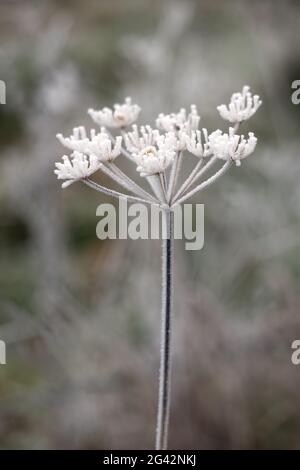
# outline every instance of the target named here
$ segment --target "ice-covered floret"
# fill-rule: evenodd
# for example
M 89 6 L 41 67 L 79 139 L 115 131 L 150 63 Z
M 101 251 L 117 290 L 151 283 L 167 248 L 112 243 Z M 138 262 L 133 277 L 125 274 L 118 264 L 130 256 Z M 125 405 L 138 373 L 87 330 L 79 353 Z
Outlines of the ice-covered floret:
M 222 118 L 229 121 L 233 123 L 239 123 L 252 117 L 258 109 L 262 103 L 258 95 L 252 95 L 249 86 L 244 86 L 242 92 L 234 93 L 231 98 L 229 105 L 227 106 L 223 104 L 217 107 L 217 111 L 218 110 Z
M 174 162 L 170 178 L 165 180 L 170 183 L 170 195 L 173 189 L 172 184 L 177 181 L 177 172 L 181 161 L 179 157 L 182 152 L 187 150 L 200 159 L 207 157 L 214 157 L 228 161 L 233 161 L 239 166 L 242 160 L 252 153 L 256 147 L 257 139 L 251 131 L 247 137 L 237 134 L 238 123 L 252 116 L 261 104 L 260 96 L 251 94 L 249 87 L 245 86 L 241 93 L 234 93 L 228 106 L 222 105 L 218 107 L 221 116 L 235 124 L 227 133 L 217 130 L 209 134 L 206 129 L 199 129 L 200 116 L 195 105 L 191 105 L 189 112 L 183 108 L 177 113 L 159 115 L 156 121 L 157 130 L 148 125 L 139 127 L 135 123 L 140 111 L 140 107 L 132 103 L 130 98 L 126 98 L 124 104 L 115 104 L 112 109 L 107 108 L 97 111 L 90 109 L 89 113 L 96 123 L 100 125 L 100 131 L 91 130 L 89 134 L 83 126 L 74 128 L 69 138 L 57 133 L 57 137 L 61 143 L 73 152 L 70 157 L 64 155 L 61 162 L 56 163 L 55 173 L 59 179 L 65 180 L 62 186 L 66 187 L 74 182 L 87 177 L 102 167 L 105 171 L 104 164 L 111 162 L 122 153 L 137 164 L 137 170 L 143 178 L 162 173 Z M 127 188 L 129 183 L 139 196 L 142 190 L 123 173 L 115 167 L 111 167 L 111 174 L 119 183 L 123 177 Z M 107 127 L 122 128 L 122 136 L 113 137 Z M 194 172 L 188 180 L 187 187 L 193 179 Z M 122 139 L 124 139 L 126 150 L 122 149 Z M 133 126 L 130 130 L 125 132 L 124 127 Z M 196 167 L 195 172 L 199 169 L 200 161 Z M 208 164 L 207 169 L 213 166 Z
M 173 162 L 176 152 L 176 145 L 177 141 L 174 133 L 167 133 L 166 135 L 160 136 L 157 138 L 155 145 L 150 145 L 143 148 L 137 153 L 133 153 L 134 159 L 137 165 L 137 170 L 142 177 L 158 174 L 162 172 Z
M 110 137 L 103 127 L 99 133 L 92 129 L 89 137 L 84 127 L 73 128 L 73 134 L 69 137 L 65 137 L 61 134 L 57 134 L 57 137 L 62 144 L 71 150 L 90 155 L 96 155 L 99 161 L 113 161 L 121 152 L 122 137 L 120 136 L 116 137 L 114 147 Z
M 207 157 L 211 155 L 211 150 L 209 144 L 209 138 L 208 134 L 207 129 L 203 128 L 201 132 L 201 130 L 192 131 L 191 134 L 186 136 L 186 146 L 188 151 L 194 155 L 199 158 Z M 203 138 L 202 136 L 203 133 Z
M 209 143 L 210 149 L 214 156 L 221 159 L 226 160 L 231 160 L 235 162 L 238 167 L 241 163 L 240 161 L 250 155 L 255 150 L 257 139 L 254 134 L 255 133 L 249 132 L 248 135 L 248 139 L 241 135 L 235 134 L 234 128 L 229 128 L 229 133 L 222 133 L 222 131 L 218 130 L 209 135 Z
M 115 104 L 113 109 L 105 107 L 101 110 L 88 109 L 88 113 L 92 118 L 98 125 L 113 128 L 123 128 L 132 125 L 137 119 L 141 109 L 137 104 L 132 104 L 131 98 L 128 96 L 123 104 Z
M 197 109 L 196 105 L 191 105 L 189 115 L 184 107 L 177 113 L 165 114 L 161 113 L 156 120 L 156 124 L 159 129 L 168 132 L 184 131 L 189 134 L 193 130 L 198 129 L 200 118 Z
M 73 133 L 69 137 L 65 137 L 60 133 L 56 135 L 59 141 L 66 147 L 71 150 L 80 152 L 84 153 L 87 146 L 91 139 L 96 135 L 96 132 L 93 128 L 90 132 L 90 136 L 89 137 L 85 127 L 81 126 L 73 129 Z
M 121 151 L 122 137 L 117 135 L 114 145 L 113 145 L 112 141 L 109 137 L 105 132 L 100 132 L 93 137 L 87 146 L 85 152 L 89 155 L 95 155 L 99 161 L 104 162 L 109 162 L 113 161 L 116 157 L 120 155 Z
M 73 183 L 82 179 L 88 177 L 95 172 L 101 167 L 101 163 L 96 156 L 92 155 L 88 157 L 88 156 L 82 153 L 76 151 L 72 153 L 71 158 L 65 155 L 62 158 L 62 162 L 55 163 L 56 168 L 54 172 L 57 176 L 57 178 L 65 180 L 62 185 L 62 188 L 66 188 Z
M 132 153 L 136 153 L 146 147 L 151 146 L 156 144 L 156 142 L 160 135 L 158 129 L 152 129 L 150 125 L 142 126 L 138 129 L 137 125 L 132 125 L 132 132 L 127 132 L 124 136 L 125 145 L 128 151 Z
M 132 132 L 127 132 L 124 136 L 125 145 L 128 151 L 132 153 L 136 153 L 140 150 L 148 146 L 155 145 L 157 141 L 161 135 L 158 129 L 153 129 L 150 125 L 142 126 L 138 129 L 137 125 L 132 125 Z M 181 130 L 173 134 L 176 140 L 176 146 L 175 144 L 176 151 L 181 151 L 186 149 L 186 139 L 187 133 Z

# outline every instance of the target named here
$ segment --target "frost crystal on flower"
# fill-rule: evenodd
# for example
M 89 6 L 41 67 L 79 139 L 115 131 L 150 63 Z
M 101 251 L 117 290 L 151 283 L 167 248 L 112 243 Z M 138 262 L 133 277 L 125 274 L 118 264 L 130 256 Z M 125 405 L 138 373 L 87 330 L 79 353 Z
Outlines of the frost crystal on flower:
M 60 133 L 56 135 L 58 139 L 62 144 L 63 145 L 71 150 L 75 151 L 82 152 L 84 153 L 87 146 L 89 144 L 90 140 L 86 131 L 85 127 L 81 126 L 73 129 L 73 134 L 69 137 L 65 137 Z M 90 136 L 92 139 L 95 134 L 95 130 L 93 128 L 90 132 Z
M 138 105 L 132 103 L 131 98 L 128 96 L 123 104 L 115 104 L 113 110 L 106 107 L 101 110 L 97 111 L 93 109 L 89 109 L 88 113 L 92 118 L 98 125 L 113 128 L 121 128 L 126 127 L 134 123 L 137 119 L 141 109 Z
M 94 135 L 89 143 L 86 148 L 85 152 L 89 155 L 95 155 L 99 161 L 104 162 L 108 162 L 113 161 L 116 157 L 120 155 L 121 151 L 122 137 L 118 135 L 115 140 L 115 144 L 114 147 L 111 140 L 105 132 L 101 132 L 98 134 Z
M 180 131 L 176 132 L 176 150 L 179 152 L 181 152 L 187 148 L 187 139 L 189 135 L 186 131 L 182 130 L 178 130 Z M 194 132 L 193 130 L 192 132 Z
M 231 100 L 228 106 L 223 104 L 217 107 L 218 110 L 222 118 L 229 121 L 233 123 L 238 123 L 248 119 L 253 116 L 258 109 L 262 103 L 258 95 L 252 96 L 249 86 L 244 86 L 242 92 L 232 94 Z
M 103 127 L 98 134 L 93 128 L 90 132 L 90 138 L 88 135 L 84 127 L 73 128 L 73 134 L 69 137 L 65 137 L 61 134 L 57 134 L 57 137 L 62 144 L 71 150 L 90 155 L 95 155 L 101 161 L 113 161 L 121 152 L 122 137 L 120 136 L 116 137 L 114 148 L 110 138 Z
M 191 130 L 191 134 L 186 136 L 186 146 L 188 151 L 194 155 L 199 158 L 207 157 L 211 155 L 211 151 L 209 143 L 209 138 L 208 134 L 207 129 L 203 128 L 202 131 L 204 137 L 204 141 L 203 143 L 201 131 L 200 130 L 192 131 Z
M 127 150 L 132 153 L 136 153 L 146 147 L 155 145 L 155 144 L 158 139 L 160 135 L 158 129 L 152 129 L 150 125 L 140 127 L 140 132 L 136 125 L 132 125 L 132 131 L 128 132 L 124 135 L 124 139 Z
M 217 130 L 209 134 L 205 128 L 199 129 L 200 116 L 195 105 L 191 105 L 190 112 L 183 108 L 177 113 L 166 114 L 160 113 L 156 121 L 156 129 L 148 125 L 139 127 L 135 124 L 140 112 L 140 107 L 136 104 L 132 104 L 131 98 L 126 98 L 124 104 L 116 104 L 111 108 L 104 108 L 98 111 L 91 109 L 87 112 L 100 127 L 100 131 L 91 130 L 89 134 L 83 126 L 75 128 L 71 136 L 65 137 L 61 134 L 56 134 L 59 141 L 73 152 L 70 157 L 64 156 L 62 162 L 57 163 L 55 172 L 59 179 L 64 179 L 63 188 L 82 178 L 86 184 L 94 184 L 87 177 L 99 169 L 131 193 L 133 198 L 149 203 L 168 204 L 173 207 L 178 201 L 182 202 L 221 176 L 230 166 L 230 160 L 238 164 L 255 150 L 257 140 L 253 133 L 249 133 L 247 138 L 236 134 L 237 124 L 251 117 L 262 103 L 258 95 L 252 95 L 248 86 L 244 86 L 241 93 L 234 93 L 228 106 L 222 105 L 217 108 L 221 116 L 235 124 L 227 133 Z M 152 184 L 153 180 L 149 181 L 151 188 L 151 193 L 142 188 L 112 162 L 121 154 L 137 164 L 137 171 L 144 177 L 160 174 L 160 188 Z M 194 169 L 180 187 L 176 187 L 181 166 L 184 162 L 184 154 L 186 150 L 199 159 Z M 219 160 L 225 160 L 225 164 L 204 182 L 193 188 L 193 185 Z M 121 193 L 96 185 L 97 190 L 119 197 Z M 107 128 L 122 129 L 122 137 L 113 135 Z M 209 158 L 207 164 L 202 167 L 202 158 Z M 132 126 L 130 130 L 124 131 L 126 126 Z M 125 149 L 121 146 L 124 139 Z
M 169 133 L 164 136 L 159 136 L 156 141 L 156 145 L 150 145 L 145 147 L 137 153 L 134 153 L 133 156 L 137 164 L 137 170 L 142 177 L 149 176 L 163 172 L 170 165 L 174 159 L 176 152 L 175 150 L 176 146 L 176 138 L 173 133 Z
M 182 108 L 178 113 L 165 114 L 161 113 L 158 116 L 156 120 L 156 124 L 158 128 L 166 132 L 174 131 L 184 131 L 188 133 L 198 128 L 200 120 L 200 116 L 198 114 L 197 108 L 195 105 L 191 105 L 190 112 L 187 116 L 186 109 Z
M 89 176 L 95 172 L 100 168 L 101 164 L 96 156 L 92 155 L 89 157 L 80 152 L 74 151 L 71 156 L 71 159 L 65 155 L 62 158 L 63 162 L 59 162 L 55 163 L 56 168 L 54 172 L 57 176 L 58 179 L 62 179 L 67 180 L 62 184 L 62 188 L 66 188 L 73 183 Z
M 209 142 L 210 148 L 212 152 L 217 158 L 225 160 L 231 160 L 235 162 L 238 167 L 242 163 L 239 161 L 250 155 L 255 150 L 257 139 L 253 133 L 249 131 L 247 140 L 244 136 L 235 134 L 234 128 L 229 128 L 229 133 L 222 133 L 222 131 L 218 130 L 213 133 L 209 136 Z

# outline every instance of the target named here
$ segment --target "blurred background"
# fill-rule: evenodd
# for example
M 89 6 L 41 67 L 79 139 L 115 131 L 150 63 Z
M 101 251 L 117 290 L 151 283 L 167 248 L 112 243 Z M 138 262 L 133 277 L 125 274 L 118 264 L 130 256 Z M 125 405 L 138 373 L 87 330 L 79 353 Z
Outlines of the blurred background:
M 300 338 L 300 192 L 299 179 L 300 107 L 291 103 L 291 82 L 300 78 L 300 6 L 298 1 L 136 0 L 36 1 L 0 0 L 0 79 L 7 83 L 7 104 L 0 107 L 0 338 L 7 343 L 7 366 L 0 366 L 0 448 L 5 449 L 144 449 L 153 447 L 156 411 L 159 356 L 160 274 L 160 241 L 99 241 L 95 234 L 97 204 L 109 200 L 79 183 L 62 191 L 53 172 L 54 163 L 65 152 L 54 136 L 58 131 L 66 135 L 78 124 L 93 126 L 85 110 L 111 105 L 129 95 L 142 107 L 141 123 L 153 122 L 158 112 L 171 112 L 195 102 L 199 108 L 203 127 L 227 129 L 216 110 L 217 105 L 228 102 L 231 94 L 247 84 L 264 99 L 262 108 L 244 126 L 258 135 L 257 151 L 240 168 L 236 168 L 194 200 L 205 204 L 205 246 L 201 252 L 184 251 L 184 242 L 176 242 L 173 386 L 170 431 L 170 449 L 259 449 L 300 448 L 300 369 L 291 363 L 291 342 Z

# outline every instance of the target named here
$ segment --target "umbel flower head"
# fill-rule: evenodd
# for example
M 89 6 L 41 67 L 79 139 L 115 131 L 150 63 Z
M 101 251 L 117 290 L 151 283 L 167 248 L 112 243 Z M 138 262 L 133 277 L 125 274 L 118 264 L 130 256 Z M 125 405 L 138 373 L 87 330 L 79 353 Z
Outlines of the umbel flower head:
M 168 132 L 173 131 L 184 131 L 189 134 L 193 130 L 197 130 L 200 122 L 200 117 L 198 113 L 196 105 L 191 105 L 189 114 L 188 115 L 186 109 L 182 108 L 178 113 L 165 114 L 161 113 L 158 116 L 156 120 L 156 126 L 161 130 Z
M 89 138 L 84 126 L 73 128 L 73 134 L 69 137 L 65 137 L 61 134 L 57 134 L 58 140 L 66 147 L 72 150 L 83 153 L 90 156 L 92 155 L 97 157 L 100 162 L 113 161 L 121 152 L 122 137 L 118 136 L 115 140 L 114 146 L 111 139 L 103 127 L 98 134 L 93 128 L 90 132 Z
M 134 123 L 137 119 L 139 115 L 141 108 L 137 105 L 132 103 L 131 98 L 128 96 L 123 104 L 115 104 L 113 110 L 109 108 L 104 108 L 101 110 L 97 111 L 93 109 L 89 109 L 88 112 L 92 118 L 98 125 L 107 127 L 112 128 L 121 128 L 126 127 Z
M 138 153 L 134 153 L 133 156 L 137 165 L 137 170 L 142 177 L 150 176 L 164 172 L 173 161 L 176 153 L 176 138 L 173 133 L 169 133 L 164 136 L 159 136 L 155 139 L 155 143 L 151 145 L 147 145 L 141 149 Z
M 57 163 L 55 171 L 58 178 L 65 180 L 62 186 L 66 187 L 76 181 L 80 180 L 97 190 L 116 197 L 125 196 L 151 204 L 167 205 L 171 207 L 186 200 L 215 181 L 235 162 L 237 166 L 256 149 L 257 139 L 251 131 L 247 138 L 238 134 L 238 128 L 241 122 L 250 119 L 262 103 L 258 95 L 252 96 L 249 87 L 245 86 L 241 93 L 234 93 L 228 106 L 222 105 L 217 108 L 222 118 L 235 124 L 226 132 L 216 130 L 210 133 L 205 128 L 199 129 L 200 118 L 196 106 L 192 105 L 188 112 L 183 108 L 177 113 L 166 114 L 160 113 L 156 120 L 157 129 L 147 125 L 138 127 L 136 121 L 140 112 L 140 107 L 127 98 L 123 104 L 115 104 L 113 109 L 107 108 L 97 111 L 91 109 L 87 112 L 99 126 L 98 130 L 92 129 L 89 133 L 83 126 L 75 127 L 69 138 L 57 133 L 58 140 L 71 151 L 70 157 L 64 155 L 61 162 Z M 135 163 L 137 172 L 150 184 L 150 193 L 117 167 L 113 161 L 120 155 Z M 99 170 L 104 173 L 122 187 L 126 189 L 127 193 L 118 192 L 105 187 L 90 179 L 91 175 Z M 181 186 L 177 187 L 180 169 L 186 158 L 186 153 L 197 158 L 197 163 L 191 173 Z M 205 173 L 223 160 L 223 167 L 216 169 L 216 173 L 205 180 Z M 113 135 L 111 129 L 121 130 L 123 136 Z M 202 182 L 196 183 L 202 178 Z
M 62 185 L 62 188 L 66 188 L 73 183 L 89 176 L 99 169 L 101 165 L 97 157 L 93 155 L 89 157 L 86 155 L 77 151 L 75 151 L 71 154 L 71 158 L 65 155 L 62 158 L 63 162 L 58 162 L 55 164 L 56 168 L 54 172 L 57 176 L 57 178 L 65 180 Z
M 262 103 L 258 95 L 252 96 L 249 86 L 244 86 L 242 92 L 234 93 L 231 98 L 229 105 L 227 106 L 223 104 L 217 107 L 218 110 L 222 118 L 229 121 L 233 123 L 239 123 L 248 119 L 254 115 Z
M 210 145 L 209 140 L 207 129 L 203 128 L 202 131 L 197 129 L 198 130 L 192 130 L 190 134 L 185 138 L 187 150 L 195 156 L 199 158 L 207 157 L 211 155 L 212 153 Z M 202 137 L 203 134 L 203 139 Z
M 69 137 L 65 137 L 60 133 L 59 132 L 56 136 L 59 141 L 66 147 L 71 150 L 80 152 L 84 152 L 86 149 L 89 143 L 91 137 L 92 139 L 95 134 L 95 130 L 93 128 L 90 132 L 90 139 L 88 136 L 85 127 L 82 126 L 78 127 L 74 127 L 73 132 Z
M 238 167 L 242 163 L 239 161 L 250 155 L 254 150 L 256 146 L 257 139 L 252 132 L 248 132 L 248 139 L 245 139 L 243 135 L 239 135 L 235 134 L 234 128 L 229 128 L 229 133 L 223 133 L 220 130 L 216 131 L 209 136 L 209 145 L 211 153 L 220 159 L 226 160 L 230 159 L 235 162 Z
M 131 132 L 127 132 L 124 137 L 126 147 L 129 152 L 133 153 L 137 153 L 141 150 L 146 147 L 155 145 L 160 135 L 159 131 L 156 129 L 152 129 L 150 125 L 140 127 L 140 131 L 137 126 L 138 125 L 133 124 Z

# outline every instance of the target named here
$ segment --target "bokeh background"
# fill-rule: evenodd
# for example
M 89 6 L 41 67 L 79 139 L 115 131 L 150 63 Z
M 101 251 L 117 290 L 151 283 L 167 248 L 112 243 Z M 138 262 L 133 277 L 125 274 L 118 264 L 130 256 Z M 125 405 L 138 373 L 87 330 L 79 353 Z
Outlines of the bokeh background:
M 143 108 L 141 122 L 152 122 L 159 112 L 171 112 L 195 102 L 202 117 L 202 125 L 211 129 L 227 127 L 216 111 L 217 104 L 227 103 L 232 93 L 249 84 L 264 100 L 259 112 L 245 126 L 245 131 L 253 130 L 260 139 L 255 154 L 194 200 L 205 204 L 205 248 L 198 252 L 185 252 L 183 241 L 176 244 L 173 386 L 169 446 L 174 449 L 277 449 L 300 448 L 300 369 L 291 363 L 291 341 L 300 338 L 300 216 L 299 155 L 300 107 L 291 103 L 291 82 L 300 78 L 300 7 L 297 1 L 138 0 L 0 1 L 0 78 L 7 83 L 7 104 L 0 107 L 0 338 L 7 342 L 7 366 L 0 366 L 0 448 L 5 449 L 133 449 L 152 448 L 155 425 L 159 355 L 160 269 L 160 245 L 158 241 L 99 241 L 95 234 L 97 204 L 109 200 L 78 183 L 62 192 L 53 172 L 54 163 L 64 152 L 54 135 L 58 132 L 68 134 L 77 124 L 91 125 L 85 109 L 104 107 L 131 95 Z

